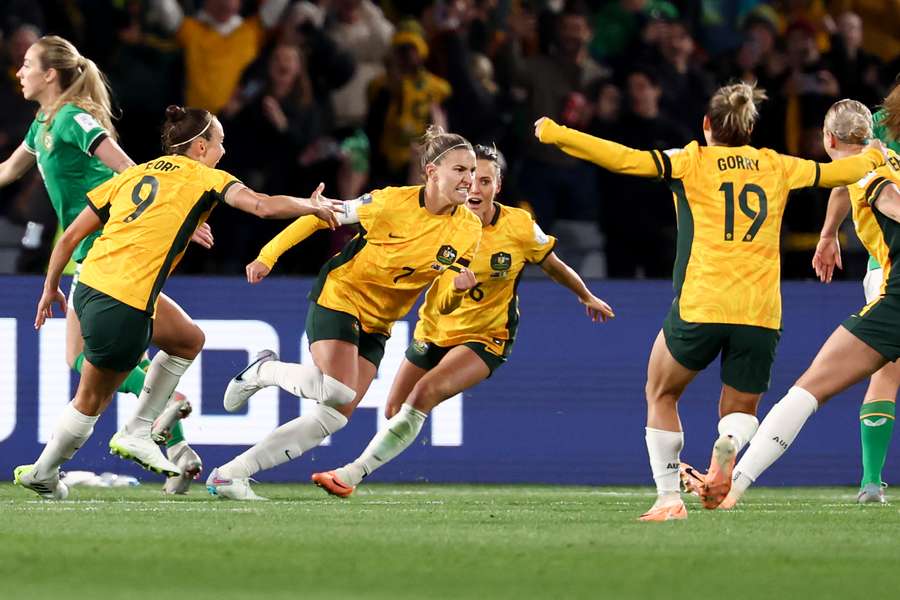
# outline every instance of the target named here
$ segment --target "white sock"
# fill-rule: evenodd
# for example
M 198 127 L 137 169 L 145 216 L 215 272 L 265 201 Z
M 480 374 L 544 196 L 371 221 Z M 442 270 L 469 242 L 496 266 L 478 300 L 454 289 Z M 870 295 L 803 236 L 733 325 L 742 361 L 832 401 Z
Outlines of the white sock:
M 225 478 L 240 478 L 249 477 L 261 470 L 271 469 L 276 466 L 297 458 L 310 449 L 317 447 L 325 438 L 343 428 L 348 422 L 347 418 L 335 409 L 318 403 L 314 408 L 307 413 L 280 426 L 261 441 L 228 463 L 218 468 L 220 473 Z
M 759 426 L 759 421 L 754 415 L 736 412 L 723 416 L 718 423 L 718 432 L 720 435 L 729 435 L 733 437 L 737 444 L 737 451 L 740 452 L 752 438 L 756 432 Z
M 428 415 L 404 403 L 397 414 L 388 421 L 387 427 L 375 435 L 369 444 L 356 460 L 337 470 L 338 476 L 342 482 L 352 486 L 359 485 L 362 479 L 403 452 L 416 438 L 421 430 Z
M 153 358 L 149 367 L 139 399 L 137 412 L 126 424 L 124 428 L 125 432 L 149 438 L 151 427 L 154 421 L 165 408 L 181 377 L 192 363 L 192 360 L 169 355 L 163 351 L 159 351 Z
M 297 396 L 315 400 L 328 406 L 335 407 L 352 402 L 356 395 L 353 389 L 328 375 L 322 373 L 317 367 L 298 363 L 287 363 L 279 361 L 266 361 L 259 366 L 257 373 L 257 379 L 261 385 L 276 385 Z
M 78 411 L 70 402 L 64 409 L 57 423 L 50 440 L 35 463 L 35 476 L 39 479 L 49 478 L 57 469 L 60 465 L 71 459 L 93 432 L 93 427 L 100 416 L 87 416 Z
M 684 433 L 680 432 L 662 430 L 646 427 L 646 441 L 651 468 L 659 495 L 679 494 L 679 476 L 680 452 L 684 444 Z
M 760 425 L 748 448 L 735 467 L 731 494 L 739 498 L 752 483 L 788 449 L 809 417 L 817 410 L 818 402 L 814 396 L 802 388 L 793 386 L 780 401 L 773 406 Z

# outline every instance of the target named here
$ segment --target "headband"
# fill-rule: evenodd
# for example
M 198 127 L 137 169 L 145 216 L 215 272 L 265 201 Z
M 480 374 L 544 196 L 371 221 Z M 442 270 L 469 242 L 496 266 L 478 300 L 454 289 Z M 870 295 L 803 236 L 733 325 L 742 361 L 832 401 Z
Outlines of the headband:
M 171 144 L 172 148 L 189 143 L 199 137 L 203 134 L 209 129 L 212 119 L 210 119 L 202 130 L 192 137 L 187 140 L 180 142 L 176 144 Z
M 462 144 L 457 144 L 449 148 L 442 152 L 429 162 L 428 164 L 436 164 L 437 162 L 442 156 L 451 151 L 458 148 L 471 148 L 470 144 L 466 143 L 460 143 Z

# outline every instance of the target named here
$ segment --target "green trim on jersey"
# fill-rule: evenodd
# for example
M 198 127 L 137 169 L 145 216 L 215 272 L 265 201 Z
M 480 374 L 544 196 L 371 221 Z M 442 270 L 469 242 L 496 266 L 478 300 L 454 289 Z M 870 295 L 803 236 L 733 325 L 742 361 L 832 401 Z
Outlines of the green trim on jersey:
M 873 125 L 874 137 L 882 142 L 889 148 L 900 154 L 900 140 L 895 140 L 891 138 L 882 122 L 886 114 L 885 110 L 883 109 L 876 112 L 873 117 Z M 875 258 L 870 254 L 867 265 L 867 272 L 882 267 Z
M 881 266 L 877 260 L 871 255 L 869 255 L 867 265 L 867 271 L 877 270 L 881 268 Z
M 58 111 L 49 127 L 42 112 L 34 119 L 23 141 L 27 149 L 34 154 L 52 205 L 62 229 L 67 228 L 83 210 L 87 204 L 86 196 L 88 192 L 113 177 L 115 173 L 92 154 L 97 144 L 108 132 L 87 112 L 72 104 L 65 104 Z M 86 238 L 78 246 L 73 255 L 74 262 L 82 262 L 95 239 L 101 234 L 99 230 Z
M 691 255 L 694 232 L 694 225 L 692 213 L 686 196 L 686 192 L 682 180 L 672 180 L 669 185 L 676 197 L 677 221 L 677 230 L 676 257 L 673 270 L 673 287 L 676 297 L 680 297 L 686 274 L 688 263 Z

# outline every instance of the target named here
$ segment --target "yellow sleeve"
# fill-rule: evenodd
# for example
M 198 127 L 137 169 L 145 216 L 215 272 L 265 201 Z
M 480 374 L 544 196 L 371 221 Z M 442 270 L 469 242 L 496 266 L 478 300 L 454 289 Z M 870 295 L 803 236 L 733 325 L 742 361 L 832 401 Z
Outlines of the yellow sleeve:
M 791 189 L 807 187 L 818 187 L 829 188 L 847 185 L 856 182 L 869 172 L 884 164 L 884 158 L 880 151 L 875 148 L 871 148 L 857 155 L 840 159 L 829 163 L 819 163 L 786 155 L 779 155 L 786 174 L 786 179 Z
M 103 223 L 108 222 L 111 203 L 119 187 L 122 180 L 122 173 L 107 180 L 87 193 L 88 206 L 95 212 Z
M 653 152 L 636 150 L 614 142 L 600 138 L 560 125 L 549 119 L 544 119 L 539 132 L 539 138 L 541 142 L 555 145 L 568 154 L 580 159 L 587 160 L 613 172 L 644 177 L 665 177 L 663 166 L 657 156 L 658 150 Z
M 306 215 L 297 219 L 282 231 L 262 248 L 257 259 L 271 269 L 283 253 L 307 238 L 319 229 L 323 229 L 328 227 L 327 223 L 313 215 Z
M 534 221 L 530 220 L 523 229 L 523 249 L 526 261 L 537 264 L 542 263 L 554 249 L 557 241 L 555 237 L 545 234 L 538 224 Z
M 433 285 L 438 286 L 438 293 L 435 300 L 437 304 L 438 312 L 445 315 L 451 313 L 458 307 L 469 290 L 464 290 L 460 291 L 455 288 L 453 280 L 463 267 L 468 268 L 480 242 L 481 231 L 479 226 L 478 237 L 468 250 L 443 272 Z

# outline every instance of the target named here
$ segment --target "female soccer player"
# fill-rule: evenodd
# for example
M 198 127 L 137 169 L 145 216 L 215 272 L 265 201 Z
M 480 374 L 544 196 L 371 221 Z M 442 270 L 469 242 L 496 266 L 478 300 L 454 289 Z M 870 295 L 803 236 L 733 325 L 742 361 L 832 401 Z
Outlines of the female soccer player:
M 878 294 L 856 313 L 847 318 L 826 341 L 808 369 L 780 401 L 773 406 L 761 424 L 747 451 L 734 469 L 733 486 L 720 507 L 732 508 L 751 484 L 788 449 L 809 417 L 829 399 L 900 358 L 900 271 L 892 268 L 900 257 L 900 155 L 889 149 L 887 163 L 848 187 L 857 232 L 867 251 L 877 260 L 883 271 L 883 281 Z M 872 121 L 870 112 L 858 102 L 843 100 L 832 107 L 826 117 L 823 138 L 826 151 L 834 159 L 858 155 L 865 150 L 864 141 L 872 136 Z M 892 118 L 886 121 L 892 138 L 900 140 L 900 122 Z
M 135 163 L 117 144 L 108 86 L 102 73 L 90 59 L 83 57 L 71 43 L 57 36 L 45 36 L 30 47 L 17 74 L 22 86 L 24 98 L 39 103 L 39 110 L 23 142 L 0 167 L 0 188 L 17 179 L 37 163 L 61 228 L 67 228 L 87 205 L 86 193 Z M 202 345 L 203 333 L 172 300 L 161 294 L 158 305 L 154 340 L 171 347 L 178 340 L 191 346 Z M 66 313 L 66 360 L 70 367 L 81 373 L 84 358 L 80 323 L 73 308 Z M 184 443 L 180 424 L 176 420 L 169 443 L 169 453 L 175 461 L 196 465 L 189 477 L 199 472 L 200 458 Z M 72 255 L 77 265 L 69 293 L 70 301 L 77 287 L 82 261 L 101 232 L 97 231 L 83 240 Z M 149 361 L 143 360 L 126 378 L 119 391 L 140 395 Z M 206 247 L 212 245 L 212 234 L 205 223 L 194 233 L 192 240 Z M 167 482 L 167 489 L 186 488 L 189 479 Z
M 260 499 L 250 488 L 248 478 L 256 472 L 282 464 L 319 445 L 325 437 L 343 428 L 375 377 L 393 323 L 409 311 L 419 294 L 437 279 L 441 280 L 433 301 L 442 315 L 456 310 L 466 294 L 477 282 L 468 268 L 482 235 L 480 219 L 464 207 L 477 161 L 469 141 L 433 126 L 425 136 L 420 159 L 425 185 L 379 189 L 344 204 L 343 223 L 358 222 L 363 230 L 323 267 L 311 293 L 306 325 L 314 365 L 279 362 L 272 351 L 264 351 L 229 383 L 224 399 L 226 410 L 236 411 L 260 388 L 275 384 L 295 395 L 319 401 L 313 410 L 277 428 L 259 443 L 210 474 L 206 485 L 213 496 L 242 500 Z M 267 275 L 279 256 L 319 227 L 312 219 L 299 219 L 270 242 L 247 268 L 248 280 L 254 284 Z
M 720 419 L 709 472 L 700 495 L 707 507 L 715 507 L 728 492 L 735 456 L 753 435 L 759 425 L 755 416 L 759 399 L 767 389 L 781 326 L 779 232 L 789 190 L 809 186 L 833 187 L 855 180 L 884 161 L 880 148 L 873 148 L 861 155 L 830 164 L 819 164 L 747 145 L 758 114 L 756 104 L 766 97 L 763 92 L 743 83 L 720 88 L 711 99 L 703 124 L 707 147 L 694 142 L 682 149 L 639 151 L 563 127 L 544 117 L 535 123 L 535 135 L 544 143 L 555 144 L 569 154 L 591 161 L 614 172 L 663 179 L 674 191 L 678 226 L 678 244 L 673 276 L 676 297 L 651 350 L 646 388 L 648 408 L 646 439 L 651 466 L 658 493 L 657 502 L 639 519 L 650 522 L 686 518 L 687 514 L 679 493 L 679 456 L 684 440 L 677 408 L 678 399 L 694 377 L 721 353 L 723 385 L 719 403 Z
M 254 193 L 225 172 L 214 168 L 224 153 L 224 133 L 217 119 L 205 110 L 168 107 L 162 138 L 169 155 L 130 168 L 87 193 L 88 205 L 65 231 L 52 253 L 42 296 L 38 304 L 35 325 L 39 329 L 51 315 L 54 302 L 66 310 L 66 298 L 58 288 L 62 270 L 79 244 L 103 225 L 103 231 L 85 261 L 73 301 L 80 320 L 85 354 L 82 376 L 74 400 L 66 408 L 50 440 L 36 463 L 16 468 L 14 481 L 49 499 L 62 499 L 68 491 L 59 481 L 59 465 L 70 459 L 89 437 L 98 418 L 110 402 L 113 393 L 139 361 L 150 344 L 159 294 L 166 280 L 182 256 L 191 235 L 220 201 L 260 217 L 289 217 L 312 214 L 331 225 L 337 224 L 333 213 L 317 199 L 321 186 L 310 200 Z M 150 424 L 160 414 L 180 378 L 203 346 L 177 339 L 160 344 L 148 370 L 137 416 L 145 425 L 145 430 L 118 432 L 109 445 L 125 449 L 131 458 L 146 468 L 172 476 L 180 475 L 179 467 L 166 459 L 150 437 Z
M 882 473 L 895 422 L 895 407 L 897 391 L 900 387 L 900 366 L 894 362 L 877 371 L 871 378 L 860 409 L 860 433 L 862 452 L 863 473 L 857 498 L 858 503 L 886 503 L 882 482 Z M 813 266 L 822 282 L 830 283 L 835 265 L 842 269 L 837 231 L 851 209 L 850 195 L 846 186 L 832 190 L 823 227 L 813 260 Z M 884 99 L 883 108 L 874 115 L 874 135 L 895 152 L 900 152 L 900 139 L 893 139 L 888 133 L 888 124 L 892 124 L 894 130 L 900 130 L 900 84 Z M 880 295 L 885 273 L 878 261 L 870 254 L 863 285 L 866 302 L 872 302 Z M 862 141 L 858 138 L 848 138 L 839 131 L 834 134 L 842 141 Z M 857 218 L 860 211 L 853 210 L 854 222 L 861 240 Z M 841 122 L 841 127 L 849 127 L 853 124 Z
M 312 480 L 329 493 L 341 497 L 348 497 L 366 476 L 401 453 L 415 440 L 431 410 L 445 400 L 476 385 L 493 374 L 507 359 L 513 346 L 518 325 L 518 298 L 515 290 L 526 263 L 538 264 L 550 278 L 571 290 L 585 307 L 587 315 L 593 321 L 604 321 L 614 316 L 611 308 L 602 300 L 593 295 L 577 273 L 557 257 L 553 250 L 556 240 L 545 234 L 526 211 L 494 202 L 502 183 L 502 158 L 496 149 L 480 145 L 475 147 L 477 162 L 475 179 L 467 200 L 467 207 L 479 217 L 484 233 L 471 269 L 479 283 L 466 294 L 459 308 L 447 315 L 442 315 L 433 301 L 441 293 L 436 285 L 430 289 L 420 310 L 414 339 L 394 380 L 385 410 L 389 425 L 376 435 L 358 459 L 336 470 L 313 474 Z

